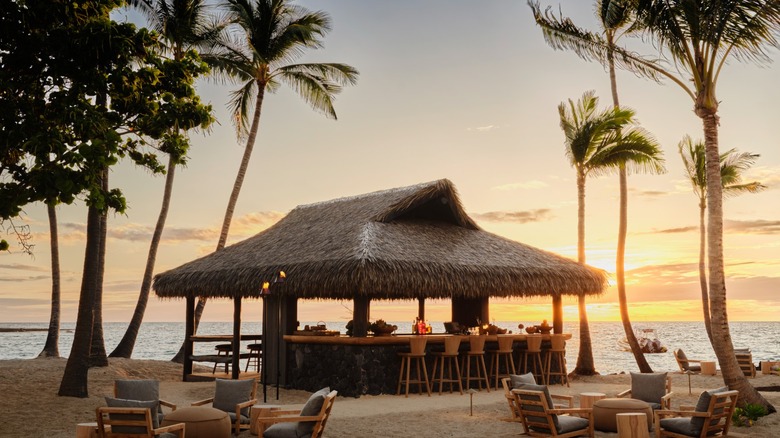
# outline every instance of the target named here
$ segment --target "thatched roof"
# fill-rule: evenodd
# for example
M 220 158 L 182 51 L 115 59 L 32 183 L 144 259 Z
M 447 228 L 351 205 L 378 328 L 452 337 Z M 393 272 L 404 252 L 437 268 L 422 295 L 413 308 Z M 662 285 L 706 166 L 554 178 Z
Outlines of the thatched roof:
M 569 259 L 484 231 L 465 213 L 452 182 L 445 179 L 422 184 L 300 206 L 270 228 L 250 238 L 156 276 L 153 289 L 160 297 L 206 296 L 211 297 L 258 296 L 263 282 L 269 281 L 280 271 L 286 271 L 287 280 L 274 286 L 273 293 L 290 294 L 301 298 L 350 299 L 362 294 L 377 299 L 393 299 L 465 297 L 511 297 L 560 294 L 568 295 L 601 293 L 607 284 L 604 271 L 579 264 Z

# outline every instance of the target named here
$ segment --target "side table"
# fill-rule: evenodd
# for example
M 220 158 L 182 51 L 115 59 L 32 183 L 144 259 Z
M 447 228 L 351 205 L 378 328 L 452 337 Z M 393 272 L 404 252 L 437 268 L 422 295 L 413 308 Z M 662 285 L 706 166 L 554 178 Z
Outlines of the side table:
M 649 438 L 647 415 L 643 413 L 618 413 L 616 416 L 616 420 L 618 436 L 622 438 Z
M 76 431 L 76 438 L 97 438 L 100 436 L 98 432 L 98 426 L 97 422 L 90 422 L 86 423 L 81 423 L 77 424 Z M 106 426 L 106 429 L 110 431 L 110 426 Z
M 712 376 L 716 375 L 716 363 L 713 361 L 702 361 L 700 362 L 701 368 L 701 374 L 704 375 L 710 375 Z
M 257 421 L 259 417 L 268 416 L 270 411 L 280 410 L 282 406 L 280 405 L 256 404 L 251 407 L 250 414 L 250 433 L 253 435 L 260 435 L 261 433 L 265 429 L 265 425 L 261 424 Z
M 594 403 L 599 400 L 606 398 L 606 394 L 602 393 L 592 392 L 587 392 L 579 394 L 580 402 L 580 408 L 593 408 Z M 588 415 L 579 415 L 586 419 Z

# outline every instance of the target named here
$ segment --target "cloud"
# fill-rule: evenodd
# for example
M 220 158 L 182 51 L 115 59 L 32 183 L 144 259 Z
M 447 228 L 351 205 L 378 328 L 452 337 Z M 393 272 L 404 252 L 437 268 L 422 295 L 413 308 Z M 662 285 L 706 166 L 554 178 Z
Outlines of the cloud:
M 650 198 L 657 198 L 669 195 L 670 192 L 655 190 L 643 190 L 631 188 L 629 190 L 633 195 L 641 197 Z
M 684 227 L 670 228 L 666 229 L 656 230 L 646 233 L 649 234 L 654 234 L 658 233 L 663 234 L 670 234 L 690 232 L 699 230 L 699 226 L 686 226 Z
M 768 234 L 780 234 L 780 221 L 756 220 L 749 220 L 745 221 L 737 220 L 724 220 L 724 227 L 727 232 L 745 234 L 759 234 L 763 235 Z
M 757 166 L 745 174 L 743 178 L 744 182 L 753 181 L 758 181 L 767 186 L 769 190 L 777 189 L 780 188 L 780 167 L 776 166 L 772 167 L 766 166 Z
M 18 277 L 0 277 L 0 282 L 18 282 L 35 281 L 49 279 L 52 277 L 49 275 L 39 275 L 41 276 Z
M 468 131 L 487 132 L 499 128 L 495 125 L 489 125 L 472 128 L 471 127 L 467 128 L 467 132 Z
M 482 213 L 477 213 L 473 215 L 475 219 L 493 222 L 500 222 L 521 223 L 538 222 L 552 218 L 551 209 L 535 209 L 537 210 L 508 212 L 509 211 L 498 211 Z
M 15 264 L 0 264 L 0 269 L 17 270 L 21 270 L 39 272 L 48 272 L 49 270 L 48 268 L 40 267 L 41 266 L 26 265 L 14 263 Z
M 531 181 L 512 183 L 510 183 L 498 186 L 492 187 L 491 190 L 495 190 L 504 191 L 522 189 L 538 189 L 550 186 L 548 184 L 542 181 L 536 180 L 531 180 Z

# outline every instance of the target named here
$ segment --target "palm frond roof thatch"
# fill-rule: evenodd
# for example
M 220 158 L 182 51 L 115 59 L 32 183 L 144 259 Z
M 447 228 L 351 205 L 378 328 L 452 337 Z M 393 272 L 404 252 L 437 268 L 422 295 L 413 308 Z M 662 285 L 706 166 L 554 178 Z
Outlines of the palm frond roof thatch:
M 156 276 L 153 289 L 161 297 L 205 296 L 210 297 L 258 297 L 263 282 L 270 281 L 280 271 L 286 271 L 287 280 L 274 286 L 273 293 L 289 294 L 301 298 L 352 299 L 359 295 L 378 299 L 395 299 L 465 297 L 520 297 L 524 296 L 598 294 L 606 288 L 606 274 L 602 271 L 560 256 L 482 230 L 464 211 L 454 186 L 448 179 L 299 206 L 273 226 L 250 238 Z

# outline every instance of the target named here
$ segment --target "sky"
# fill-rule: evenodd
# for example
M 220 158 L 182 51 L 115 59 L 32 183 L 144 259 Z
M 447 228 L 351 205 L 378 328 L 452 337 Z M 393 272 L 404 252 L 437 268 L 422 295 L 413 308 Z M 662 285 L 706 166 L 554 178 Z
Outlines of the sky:
M 466 211 L 487 231 L 576 259 L 577 217 L 575 174 L 566 157 L 556 105 L 594 89 L 604 108 L 611 105 L 609 78 L 603 67 L 547 46 L 525 1 L 407 0 L 309 0 L 296 3 L 331 15 L 333 30 L 324 38 L 325 48 L 305 54 L 300 61 L 349 63 L 360 71 L 359 84 L 345 89 L 335 100 L 338 121 L 326 119 L 286 87 L 266 97 L 257 142 L 235 213 L 228 244 L 235 243 L 262 231 L 299 205 L 446 178 L 455 183 Z M 627 291 L 632 321 L 698 321 L 702 320 L 698 270 L 698 204 L 685 175 L 676 144 L 687 134 L 702 139 L 702 127 L 689 97 L 672 82 L 659 84 L 620 70 L 617 75 L 621 104 L 635 110 L 642 127 L 651 132 L 663 147 L 668 173 L 661 175 L 630 175 L 626 265 Z M 780 321 L 780 146 L 776 132 L 780 89 L 777 85 L 780 57 L 776 49 L 769 53 L 775 62 L 760 66 L 733 61 L 724 68 L 718 87 L 721 151 L 733 148 L 761 155 L 745 179 L 770 186 L 765 192 L 731 198 L 724 201 L 725 247 L 729 320 Z M 213 105 L 218 122 L 208 133 L 195 134 L 187 166 L 177 171 L 172 204 L 157 257 L 156 272 L 162 272 L 212 252 L 243 151 L 226 110 L 228 95 L 237 85 L 204 80 L 197 84 L 202 98 Z M 160 207 L 164 178 L 124 162 L 112 170 L 111 185 L 124 191 L 129 207 L 125 215 L 110 214 L 104 293 L 104 321 L 129 321 L 137 299 L 151 235 Z M 33 257 L 13 248 L 11 253 L 0 253 L 0 322 L 45 322 L 49 320 L 51 287 L 48 223 L 44 206 L 27 206 L 24 219 L 34 237 Z M 586 262 L 613 274 L 618 220 L 618 176 L 606 175 L 586 181 Z M 87 210 L 83 202 L 58 207 L 62 280 L 62 321 L 75 322 L 83 259 Z M 552 317 L 548 299 L 492 300 L 490 310 L 493 320 L 541 321 Z M 299 306 L 300 321 L 350 320 L 351 302 L 303 302 Z M 597 29 L 591 1 L 565 0 L 541 2 L 560 9 L 582 27 Z M 159 299 L 151 297 L 144 321 L 184 321 L 184 301 Z M 619 321 L 615 286 L 588 301 L 590 321 Z M 395 321 L 413 320 L 417 302 L 372 302 L 372 317 Z M 204 321 L 226 321 L 232 318 L 232 303 L 213 299 L 206 307 Z M 427 305 L 429 320 L 449 321 L 449 302 L 438 300 Z M 244 320 L 260 320 L 261 305 L 244 305 Z M 576 301 L 566 299 L 564 320 L 576 321 Z M 649 55 L 653 47 L 636 40 L 631 46 Z M 132 13 L 117 18 L 138 19 Z

